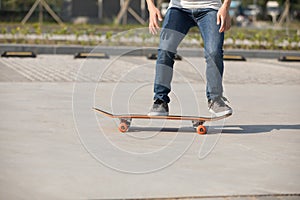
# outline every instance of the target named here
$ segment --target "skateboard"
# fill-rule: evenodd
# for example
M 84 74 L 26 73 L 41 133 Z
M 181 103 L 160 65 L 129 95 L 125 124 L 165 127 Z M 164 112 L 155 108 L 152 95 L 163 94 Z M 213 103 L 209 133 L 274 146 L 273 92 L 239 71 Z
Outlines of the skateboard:
M 104 115 L 111 118 L 118 118 L 120 121 L 118 128 L 120 132 L 125 133 L 129 129 L 132 119 L 151 119 L 172 120 L 184 120 L 191 121 L 193 126 L 198 134 L 205 134 L 207 133 L 207 129 L 203 124 L 207 121 L 215 121 L 223 119 L 228 117 L 232 114 L 229 114 L 217 117 L 209 117 L 189 116 L 170 115 L 166 116 L 152 116 L 136 114 L 125 114 L 115 115 L 97 108 L 93 108 L 95 111 Z

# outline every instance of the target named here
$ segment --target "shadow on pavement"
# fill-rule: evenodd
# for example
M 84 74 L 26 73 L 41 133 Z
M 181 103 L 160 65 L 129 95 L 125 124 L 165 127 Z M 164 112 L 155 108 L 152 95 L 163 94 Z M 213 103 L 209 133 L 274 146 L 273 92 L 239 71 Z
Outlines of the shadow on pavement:
M 227 125 L 223 127 L 212 126 L 208 127 L 208 134 L 218 134 L 222 132 L 224 134 L 251 134 L 266 133 L 270 132 L 274 130 L 300 130 L 300 124 L 295 124 L 297 125 Z M 133 126 L 129 128 L 128 132 L 140 132 L 144 131 L 153 132 L 174 132 L 191 133 L 195 133 L 195 129 L 191 127 L 170 128 L 164 127 L 135 127 Z
M 300 124 L 295 124 L 297 125 L 227 125 L 223 127 L 223 129 L 222 133 L 231 134 L 248 134 L 265 133 L 270 132 L 274 130 L 300 130 Z
M 128 131 L 129 132 L 143 132 L 141 131 L 150 132 L 175 132 L 173 133 L 180 132 L 195 132 L 193 128 L 188 127 L 174 128 L 162 127 L 164 128 L 160 127 L 139 127 L 131 126 Z

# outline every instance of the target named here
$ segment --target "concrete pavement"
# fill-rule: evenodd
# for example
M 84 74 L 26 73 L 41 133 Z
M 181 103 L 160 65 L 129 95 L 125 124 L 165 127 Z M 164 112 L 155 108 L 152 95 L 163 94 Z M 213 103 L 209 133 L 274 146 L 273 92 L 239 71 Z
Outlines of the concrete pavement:
M 0 186 L 1 199 L 130 199 L 143 198 L 222 199 L 300 199 L 300 173 L 299 169 L 300 159 L 299 135 L 300 127 L 300 68 L 299 63 L 286 63 L 265 59 L 250 59 L 246 62 L 225 62 L 226 69 L 224 78 L 225 94 L 229 99 L 234 110 L 234 115 L 223 121 L 208 123 L 209 131 L 207 135 L 196 135 L 189 122 L 157 121 L 133 121 L 132 128 L 125 134 L 120 134 L 117 130 L 118 121 L 94 113 L 90 108 L 96 106 L 115 113 L 124 113 L 128 112 L 141 113 L 147 112 L 152 102 L 152 86 L 155 62 L 142 57 L 125 56 L 100 59 L 77 60 L 69 55 L 41 55 L 35 59 L 0 58 L 0 143 Z M 207 115 L 205 97 L 204 58 L 188 57 L 176 63 L 170 108 L 172 114 Z

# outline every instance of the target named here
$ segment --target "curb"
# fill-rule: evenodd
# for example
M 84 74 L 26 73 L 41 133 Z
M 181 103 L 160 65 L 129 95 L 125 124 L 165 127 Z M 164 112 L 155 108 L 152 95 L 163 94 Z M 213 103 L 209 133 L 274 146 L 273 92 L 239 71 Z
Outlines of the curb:
M 6 51 L 15 51 L 20 52 L 25 51 L 29 51 L 33 52 L 37 54 L 67 54 L 88 53 L 92 52 L 95 53 L 105 53 L 110 56 L 116 56 L 124 54 L 135 56 L 146 56 L 152 53 L 157 53 L 157 47 L 147 47 L 117 46 L 94 46 L 66 45 L 30 45 L 26 44 L 22 45 L 18 44 L 0 44 L 0 54 L 2 54 Z M 283 56 L 300 56 L 300 51 L 269 50 L 251 50 L 234 49 L 230 50 L 224 50 L 224 54 L 232 56 L 242 56 L 246 58 L 256 58 L 273 59 L 277 59 Z M 204 53 L 203 48 L 178 48 L 178 54 L 182 56 L 191 57 L 204 57 Z

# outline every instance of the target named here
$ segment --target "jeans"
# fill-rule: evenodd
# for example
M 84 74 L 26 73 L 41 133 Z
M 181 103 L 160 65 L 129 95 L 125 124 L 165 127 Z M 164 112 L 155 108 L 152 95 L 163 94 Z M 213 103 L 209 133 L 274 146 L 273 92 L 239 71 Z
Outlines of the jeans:
M 167 11 L 162 27 L 162 30 L 160 36 L 160 42 L 158 50 L 158 57 L 156 63 L 156 70 L 154 86 L 154 100 L 159 99 L 169 103 L 171 98 L 167 97 L 171 90 L 171 84 L 173 73 L 174 58 L 177 51 L 178 46 L 188 32 L 191 27 L 198 26 L 199 30 L 204 42 L 204 53 L 206 61 L 206 95 L 208 100 L 213 100 L 222 96 L 223 91 L 222 80 L 224 66 L 223 63 L 223 49 L 224 33 L 219 33 L 220 25 L 217 25 L 217 10 L 211 9 L 193 9 L 171 8 Z

